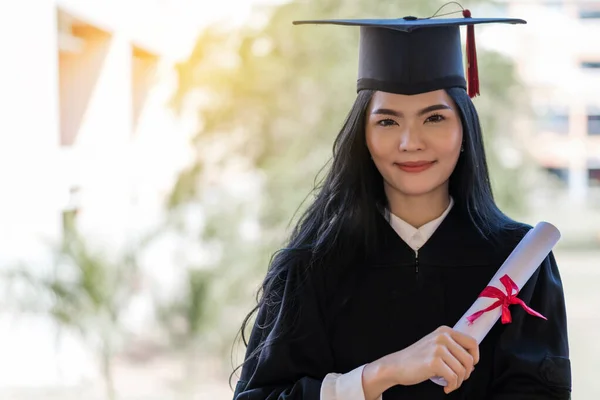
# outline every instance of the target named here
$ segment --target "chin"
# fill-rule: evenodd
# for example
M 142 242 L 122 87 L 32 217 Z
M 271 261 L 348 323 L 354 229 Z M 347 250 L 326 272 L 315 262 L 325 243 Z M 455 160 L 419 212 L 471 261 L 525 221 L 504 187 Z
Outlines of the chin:
M 420 196 L 427 195 L 431 193 L 435 192 L 444 188 L 445 181 L 437 182 L 423 182 L 423 179 L 419 180 L 415 180 L 411 182 L 404 182 L 400 183 L 396 182 L 389 187 L 399 193 L 405 196 Z
M 440 189 L 440 186 L 436 186 L 432 187 L 395 187 L 394 189 L 398 191 L 400 193 L 405 196 L 416 196 L 414 197 L 423 196 L 429 194 L 436 191 L 436 189 Z

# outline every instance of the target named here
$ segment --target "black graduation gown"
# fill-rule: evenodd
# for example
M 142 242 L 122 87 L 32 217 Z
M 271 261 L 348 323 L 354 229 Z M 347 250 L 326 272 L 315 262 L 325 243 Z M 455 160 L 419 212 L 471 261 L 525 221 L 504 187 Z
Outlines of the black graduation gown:
M 455 205 L 437 230 L 419 251 L 418 256 L 396 233 L 382 216 L 379 228 L 384 236 L 377 254 L 355 265 L 325 267 L 311 270 L 307 280 L 303 272 L 292 270 L 287 272 L 282 298 L 282 307 L 290 306 L 290 292 L 300 290 L 302 311 L 294 322 L 298 332 L 294 340 L 276 341 L 284 323 L 280 316 L 275 316 L 266 330 L 260 327 L 267 320 L 265 310 L 260 311 L 249 341 L 248 354 L 255 349 L 261 335 L 274 342 L 262 350 L 257 358 L 249 360 L 244 366 L 234 394 L 234 400 L 319 399 L 322 380 L 329 372 L 343 373 L 409 346 L 442 325 L 453 326 L 471 305 L 530 227 L 524 224 L 520 229 L 503 231 L 499 246 L 483 238 L 465 214 Z M 564 296 L 561 279 L 554 257 L 551 252 L 518 295 L 526 304 L 546 317 L 547 321 L 528 314 L 519 306 L 511 306 L 512 323 L 503 325 L 499 320 L 480 345 L 480 361 L 469 379 L 455 392 L 447 396 L 441 387 L 428 380 L 418 385 L 392 387 L 382 395 L 384 400 L 425 399 L 476 399 L 509 400 L 570 399 L 571 377 Z M 342 269 L 353 274 L 339 274 Z

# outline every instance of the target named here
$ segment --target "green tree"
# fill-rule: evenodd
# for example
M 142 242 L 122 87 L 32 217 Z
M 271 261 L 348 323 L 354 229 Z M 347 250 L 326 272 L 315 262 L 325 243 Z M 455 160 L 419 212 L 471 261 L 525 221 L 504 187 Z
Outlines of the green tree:
M 194 384 L 197 380 L 198 374 L 197 361 L 203 358 L 202 349 L 206 348 L 204 339 L 204 335 L 207 331 L 207 315 L 211 312 L 207 302 L 210 282 L 210 272 L 189 268 L 187 271 L 186 284 L 178 295 L 163 302 L 157 301 L 157 313 L 159 321 L 169 336 L 171 348 L 180 354 L 186 365 L 186 375 L 184 376 L 182 389 L 185 394 L 193 396 Z
M 112 362 L 113 357 L 122 345 L 126 333 L 121 322 L 121 314 L 136 290 L 139 278 L 136 256 L 140 249 L 136 246 L 112 257 L 94 248 L 87 239 L 78 232 L 71 223 L 62 242 L 51 246 L 53 257 L 52 267 L 47 271 L 27 265 L 22 265 L 7 274 L 12 287 L 19 287 L 14 297 L 23 312 L 49 316 L 58 325 L 57 341 L 63 331 L 68 330 L 77 333 L 97 358 L 104 381 L 107 399 L 112 400 L 117 398 L 113 379 Z

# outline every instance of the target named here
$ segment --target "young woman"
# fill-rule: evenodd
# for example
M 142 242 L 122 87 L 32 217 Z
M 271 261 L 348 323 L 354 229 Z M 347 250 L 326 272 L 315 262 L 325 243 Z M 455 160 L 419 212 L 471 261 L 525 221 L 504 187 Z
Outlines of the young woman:
M 548 319 L 538 318 L 513 305 L 511 324 L 497 323 L 480 345 L 472 338 L 450 328 L 465 313 L 530 227 L 512 220 L 500 211 L 493 200 L 478 116 L 467 90 L 473 90 L 474 76 L 469 71 L 469 86 L 464 78 L 459 25 L 489 22 L 524 23 L 520 20 L 438 19 L 420 20 L 410 17 L 392 20 L 306 21 L 361 26 L 358 96 L 334 144 L 333 164 L 319 193 L 294 230 L 286 246 L 275 255 L 266 276 L 242 371 L 234 396 L 234 400 L 373 399 L 569 399 L 571 380 L 564 295 L 559 271 L 551 252 L 517 296 Z M 429 380 L 438 375 L 449 383 L 443 388 Z M 254 313 L 245 319 L 243 329 Z

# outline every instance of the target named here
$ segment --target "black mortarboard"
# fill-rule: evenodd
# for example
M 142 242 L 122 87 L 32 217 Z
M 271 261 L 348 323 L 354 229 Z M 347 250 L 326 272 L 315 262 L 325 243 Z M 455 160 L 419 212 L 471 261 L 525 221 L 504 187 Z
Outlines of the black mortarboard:
M 471 18 L 469 10 L 463 10 L 463 18 L 425 18 L 407 17 L 395 19 L 355 19 L 294 21 L 293 24 L 328 24 L 354 26 L 360 26 L 359 60 L 357 90 L 370 89 L 402 94 L 415 94 L 453 87 L 464 87 L 472 98 L 479 93 L 479 86 L 474 36 L 474 24 L 498 23 L 525 24 L 525 20 L 504 18 Z M 460 25 L 467 25 L 467 70 L 468 86 L 465 78 L 460 31 Z

